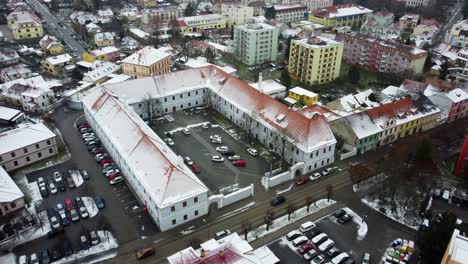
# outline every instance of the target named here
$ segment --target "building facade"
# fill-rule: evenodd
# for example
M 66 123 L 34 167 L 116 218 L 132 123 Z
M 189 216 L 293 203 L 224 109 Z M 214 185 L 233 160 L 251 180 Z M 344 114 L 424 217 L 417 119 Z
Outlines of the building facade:
M 182 33 L 200 32 L 207 29 L 217 29 L 226 28 L 227 20 L 226 16 L 219 14 L 209 14 L 207 15 L 203 15 L 187 17 L 183 17 L 178 19 L 177 18 L 179 31 Z
M 58 153 L 58 149 L 56 139 L 56 135 L 42 123 L 38 123 L 30 126 L 13 129 L 0 134 L 3 142 L 0 148 L 0 165 L 7 171 L 11 171 L 20 168 L 38 161 L 55 155 Z
M 433 2 L 433 0 L 404 0 L 406 7 L 410 7 L 414 8 L 421 7 L 426 7 L 430 6 Z
M 9 174 L 5 171 L 3 167 L 0 167 L 0 182 L 2 183 L 0 186 L 0 219 L 5 216 L 12 212 L 22 209 L 25 205 L 24 195 L 13 180 Z
M 448 122 L 454 121 L 458 119 L 463 117 L 468 116 L 468 93 L 459 88 L 456 88 L 446 93 L 446 95 L 451 102 L 447 119 Z
M 450 30 L 447 33 L 445 37 L 445 41 L 449 43 L 452 46 L 456 47 L 465 48 L 467 47 L 466 42 L 468 35 L 468 18 L 467 20 L 463 20 L 458 22 L 454 24 Z
M 141 20 L 144 31 L 151 32 L 156 29 L 157 29 L 163 25 L 168 23 L 183 16 L 183 10 L 179 6 L 173 5 L 163 6 L 155 8 L 149 9 L 145 9 L 141 11 Z
M 234 27 L 234 41 L 235 55 L 239 60 L 248 65 L 254 65 L 277 60 L 278 40 L 279 29 L 273 26 L 263 23 L 257 23 L 255 24 L 250 24 L 238 25 Z
M 307 6 L 309 12 L 313 12 L 313 11 L 322 9 L 333 5 L 333 0 L 315 0 L 309 1 L 305 0 L 307 1 L 300 1 L 303 3 L 299 3 Z
M 28 78 L 33 76 L 33 72 L 24 64 L 18 64 L 20 65 L 16 65 L 1 69 L 0 72 L 0 80 L 5 83 L 8 82 L 18 79 L 23 78 Z
M 362 25 L 360 31 L 361 33 L 384 39 L 394 39 L 399 38 L 402 32 L 402 28 L 399 23 L 394 23 L 394 14 L 390 12 L 386 11 L 379 11 L 379 12 L 368 14 L 366 21 Z
M 19 55 L 18 54 L 15 50 L 8 48 L 4 47 L 6 48 L 0 48 L 0 67 L 5 67 L 14 65 L 19 63 L 20 59 Z
M 321 37 L 312 37 L 307 39 L 293 40 L 291 42 L 288 70 L 294 80 L 296 79 L 309 84 L 321 84 L 329 82 L 339 77 L 340 70 L 343 53 L 343 44 L 332 40 Z
M 308 10 L 306 6 L 300 5 L 274 5 L 269 7 L 265 7 L 265 9 L 270 9 L 270 13 L 275 15 L 272 17 L 267 17 L 269 18 L 277 20 L 277 21 L 285 23 L 294 22 L 300 21 L 306 19 L 307 10 Z M 267 13 L 269 12 L 265 11 L 265 15 L 269 14 Z
M 408 13 L 399 18 L 399 20 L 400 26 L 404 29 L 411 31 L 419 24 L 420 17 L 418 14 L 414 14 Z
M 126 58 L 122 62 L 122 74 L 129 75 L 135 78 L 139 78 L 169 73 L 171 65 L 171 55 L 163 51 L 147 46 Z
M 254 8 L 252 7 L 235 4 L 227 4 L 223 3 L 221 6 L 221 14 L 226 16 L 227 18 L 227 22 L 228 26 L 240 25 L 243 24 L 247 23 L 247 20 L 254 16 Z
M 373 11 L 362 6 L 354 4 L 343 4 L 341 5 L 337 5 L 326 7 L 322 9 L 316 10 L 309 14 L 309 20 L 313 22 L 317 23 L 334 28 L 347 26 L 352 27 L 360 27 L 366 19 L 368 14 L 372 13 Z
M 41 21 L 37 16 L 33 14 L 26 11 L 18 11 L 16 12 L 10 13 L 7 17 L 8 26 L 11 30 L 15 39 L 17 40 L 21 40 L 38 38 L 42 37 L 44 33 Z
M 99 32 L 94 35 L 94 41 L 96 46 L 99 47 L 103 47 L 112 46 L 115 44 L 114 41 L 114 36 L 112 33 L 108 32 Z
M 427 52 L 421 49 L 388 40 L 383 40 L 359 33 L 341 35 L 342 41 L 344 44 L 344 48 L 343 59 L 348 63 L 373 72 L 381 72 L 399 74 L 421 74 L 423 71 L 423 67 L 427 56 Z
M 119 59 L 120 57 L 118 48 L 110 46 L 111 47 L 104 47 L 100 49 L 94 50 L 88 52 L 84 52 L 82 55 L 82 60 L 91 63 L 97 60 L 102 61 L 106 61 L 113 62 Z
M 62 44 L 54 37 L 49 35 L 45 35 L 39 42 L 42 52 L 46 53 L 48 55 L 58 55 L 63 53 L 64 52 L 64 48 Z
M 300 87 L 294 87 L 288 91 L 288 97 L 289 97 L 305 105 L 309 106 L 317 102 L 318 102 L 319 98 L 318 94 Z
M 49 57 L 44 60 L 43 66 L 45 71 L 50 74 L 54 76 L 59 76 L 67 72 L 67 66 L 73 66 L 74 64 L 73 59 L 69 54 L 65 53 L 60 55 Z

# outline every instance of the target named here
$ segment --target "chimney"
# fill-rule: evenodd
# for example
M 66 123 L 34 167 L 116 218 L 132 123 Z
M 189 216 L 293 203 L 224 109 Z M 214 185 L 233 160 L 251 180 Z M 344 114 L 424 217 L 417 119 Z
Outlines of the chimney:
M 262 72 L 259 73 L 258 84 L 258 88 L 261 93 L 263 93 L 263 82 L 262 84 L 263 80 L 263 76 Z
M 200 253 L 200 257 L 202 257 L 202 258 L 206 256 L 206 253 L 204 249 L 201 249 Z

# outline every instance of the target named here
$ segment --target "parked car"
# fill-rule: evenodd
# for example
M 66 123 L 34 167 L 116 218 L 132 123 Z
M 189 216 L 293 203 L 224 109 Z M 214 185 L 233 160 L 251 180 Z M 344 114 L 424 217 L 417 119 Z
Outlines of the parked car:
M 235 161 L 239 160 L 242 158 L 238 155 L 231 155 L 233 156 L 228 156 L 228 160 Z
M 64 251 L 64 256 L 67 257 L 73 254 L 73 250 L 71 242 L 69 240 L 65 240 L 64 243 L 63 247 Z
M 210 123 L 208 122 L 204 122 L 206 123 L 201 124 L 201 127 L 206 129 L 207 128 L 209 127 Z
M 114 179 L 115 178 L 123 176 L 122 175 L 120 172 L 119 173 L 115 173 L 110 175 L 108 178 L 109 181 Z
M 155 251 L 154 248 L 150 247 L 151 248 L 147 248 L 139 250 L 136 253 L 136 258 L 138 259 L 142 259 L 147 257 L 150 256 L 154 255 Z
M 56 186 L 53 182 L 49 182 L 49 186 L 48 184 L 49 189 L 52 194 L 56 194 L 58 192 Z
M 333 264 L 338 264 L 342 263 L 348 259 L 349 257 L 350 256 L 346 253 L 344 252 L 334 257 L 331 261 Z
M 99 244 L 100 242 L 100 238 L 97 233 L 96 231 L 91 231 L 90 234 L 91 245 L 94 245 L 92 246 Z
M 215 162 L 224 162 L 224 158 L 220 156 L 212 156 L 212 159 L 211 160 Z
M 43 264 L 47 264 L 51 263 L 51 262 L 48 250 L 42 250 L 40 253 L 40 263 Z
M 49 193 L 48 190 L 45 185 L 44 186 L 40 186 L 39 188 L 41 196 L 43 197 L 47 197 Z
M 221 139 L 222 137 L 218 135 L 211 135 L 210 138 L 210 140 L 217 139 Z
M 313 181 L 318 180 L 321 176 L 321 174 L 319 173 L 314 173 L 309 177 L 311 181 Z
M 59 203 L 56 205 L 57 211 L 62 221 L 63 225 L 68 225 L 70 223 L 66 214 L 66 211 L 63 205 L 64 204 Z
M 170 138 L 168 138 L 164 139 L 164 140 L 168 146 L 174 146 L 175 145 L 174 141 Z
M 308 221 L 302 224 L 301 225 L 299 229 L 302 233 L 305 233 L 315 228 L 316 226 L 312 221 Z
M 248 148 L 247 151 L 247 152 L 253 156 L 258 156 L 258 151 L 256 149 L 252 148 Z
M 307 242 L 308 240 L 306 236 L 302 235 L 298 237 L 293 240 L 292 243 L 295 247 L 299 247 L 298 246 L 303 244 Z
M 289 241 L 296 239 L 298 237 L 299 237 L 303 235 L 300 231 L 296 230 L 293 230 L 286 234 L 286 239 Z
M 174 133 L 170 131 L 164 133 L 167 137 L 172 138 L 174 138 Z
M 67 182 L 68 188 L 72 189 L 75 188 L 75 184 L 73 179 L 71 178 L 73 177 L 67 177 Z
M 72 222 L 76 222 L 79 221 L 79 216 L 75 208 L 74 208 L 69 211 Z
M 106 153 L 99 153 L 95 155 L 95 159 L 97 163 L 98 161 L 98 163 L 104 159 L 106 159 L 110 156 Z
M 320 233 L 320 234 L 311 239 L 311 241 L 314 245 L 318 245 L 327 240 L 328 239 L 328 235 L 324 233 Z
M 31 255 L 29 259 L 31 261 L 28 263 L 33 264 L 39 264 L 39 260 L 37 255 L 38 254 L 35 253 L 31 254 Z
M 118 169 L 114 169 L 116 168 L 105 171 L 105 177 L 107 177 L 107 178 L 113 175 L 120 174 L 120 170 Z
M 105 206 L 105 200 L 102 198 L 98 196 L 97 195 L 94 199 L 95 202 L 98 209 L 103 209 Z
M 440 198 L 442 193 L 441 189 L 436 188 L 436 189 L 433 190 L 433 197 L 436 198 Z
M 222 139 L 220 138 L 213 138 L 215 139 L 211 139 L 211 142 L 215 144 L 222 144 Z
M 83 123 L 84 124 L 79 124 L 77 125 L 79 129 L 86 128 L 91 128 L 89 124 Z
M 303 234 L 305 235 L 310 239 L 311 239 L 317 235 L 321 233 L 321 231 L 317 229 L 313 229 L 313 230 L 308 231 Z
M 75 204 L 77 207 L 84 206 L 84 202 L 82 201 L 81 197 L 77 197 L 73 200 L 75 200 Z
M 50 224 L 53 229 L 59 229 L 60 227 L 60 223 L 53 209 L 51 208 L 47 209 L 47 211 L 48 215 Z
M 77 208 L 79 209 L 78 210 L 80 214 L 81 218 L 88 218 L 89 216 L 88 212 L 85 206 L 81 206 Z
M 92 133 L 94 131 L 90 128 L 88 128 L 84 127 L 84 128 L 79 129 L 79 132 L 82 134 L 88 133 Z
M 245 167 L 246 165 L 246 161 L 242 159 L 238 160 L 236 160 L 232 162 L 232 165 L 237 166 Z
M 60 181 L 58 181 L 57 184 L 58 189 L 63 192 L 64 191 L 66 190 L 66 185 L 64 181 L 62 180 Z
M 221 154 L 228 157 L 230 156 L 233 156 L 237 153 L 233 152 L 235 151 L 229 150 Z
M 104 149 L 99 147 L 96 147 L 91 149 L 90 148 L 90 152 L 94 154 L 105 153 L 105 150 Z
M 226 229 L 227 230 L 218 231 L 220 232 L 215 233 L 214 237 L 217 241 L 218 240 L 229 235 L 230 233 L 231 235 L 231 231 Z
M 75 208 L 74 207 L 74 206 L 71 200 L 70 199 L 66 199 L 65 202 L 65 206 L 69 212 L 70 211 Z
M 316 256 L 316 257 L 312 259 L 310 263 L 313 264 L 321 264 L 325 261 L 323 256 L 320 255 Z
M 450 191 L 448 190 L 444 190 L 442 194 L 442 199 L 448 201 L 450 197 Z
M 91 142 L 86 142 L 86 143 L 88 147 L 88 149 L 97 148 L 97 147 L 101 147 L 101 143 L 96 141 L 89 141 Z
M 195 173 L 200 173 L 201 171 L 200 167 L 196 164 L 194 162 L 191 166 L 192 171 Z
M 61 176 L 60 172 L 54 172 L 53 175 L 55 182 L 58 182 L 63 180 L 62 175 Z
M 112 185 L 115 185 L 119 183 L 123 182 L 123 178 L 121 177 L 117 177 L 113 179 L 110 181 L 111 186 Z
M 190 131 L 186 128 L 183 128 L 182 130 L 182 134 L 183 133 L 186 135 L 190 135 Z
M 300 254 L 303 255 L 309 251 L 313 249 L 314 249 L 314 245 L 310 242 L 306 242 L 308 243 L 305 243 L 298 247 L 296 251 Z
M 335 247 L 333 247 L 329 249 L 326 252 L 326 254 L 331 258 L 332 258 L 338 255 L 339 253 L 340 255 L 340 251 Z
M 191 158 L 187 156 L 185 158 L 184 156 L 184 161 L 188 166 L 189 164 L 189 166 L 194 164 L 194 163 L 191 159 Z
M 369 253 L 365 253 L 362 260 L 362 264 L 370 264 L 370 255 Z
M 94 138 L 96 137 L 94 133 L 84 133 L 80 136 L 82 136 L 82 140 L 83 139 L 91 137 L 95 137 Z
M 227 146 L 220 146 L 216 148 L 216 152 L 217 151 L 221 153 L 227 152 L 229 149 Z
M 23 255 L 19 257 L 18 260 L 18 264 L 28 264 L 29 262 L 29 260 L 27 256 L 25 255 Z
M 318 252 L 314 249 L 312 249 L 310 250 L 303 255 L 303 258 L 306 260 L 311 260 L 311 259 L 316 257 L 318 254 Z
M 319 251 L 323 252 L 327 250 L 335 245 L 335 243 L 332 239 L 328 238 L 327 240 L 322 243 L 318 246 Z
M 279 196 L 275 198 L 271 201 L 271 205 L 274 206 L 276 206 L 281 204 L 285 202 L 286 200 L 286 198 L 282 196 Z
M 338 219 L 338 222 L 342 224 L 343 224 L 351 220 L 352 220 L 353 216 L 348 214 L 346 214 L 344 215 Z
M 336 211 L 333 213 L 333 215 L 335 218 L 339 218 L 345 215 L 346 213 L 347 212 L 343 209 L 340 209 Z
M 322 176 L 325 176 L 330 174 L 335 170 L 332 168 L 329 168 L 325 169 L 325 170 L 321 172 Z
M 91 246 L 89 241 L 85 235 L 81 235 L 83 236 L 80 236 L 80 247 L 82 250 L 86 250 L 90 248 L 90 246 Z
M 309 180 L 307 176 L 302 176 L 300 177 L 295 180 L 295 184 L 299 186 L 305 184 L 309 182 Z
M 46 186 L 46 184 L 43 177 L 39 177 L 37 180 L 37 183 L 39 187 L 44 186 Z
M 105 159 L 101 161 L 100 160 L 100 165 L 103 166 L 106 164 L 111 163 L 113 163 L 113 160 L 111 159 Z

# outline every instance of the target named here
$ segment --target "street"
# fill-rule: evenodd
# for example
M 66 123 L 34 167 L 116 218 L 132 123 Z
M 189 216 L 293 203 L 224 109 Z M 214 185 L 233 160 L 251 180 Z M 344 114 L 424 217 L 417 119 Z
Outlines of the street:
M 79 56 L 86 51 L 81 44 L 72 37 L 73 32 L 68 27 L 64 27 L 59 24 L 59 19 L 50 12 L 40 1 L 36 0 L 26 0 L 27 3 L 32 7 L 39 13 L 40 13 L 44 22 L 49 25 L 49 28 L 53 29 L 54 36 L 61 38 L 65 43 L 68 46 L 72 49 L 74 54 Z M 60 23 L 63 24 L 65 23 Z

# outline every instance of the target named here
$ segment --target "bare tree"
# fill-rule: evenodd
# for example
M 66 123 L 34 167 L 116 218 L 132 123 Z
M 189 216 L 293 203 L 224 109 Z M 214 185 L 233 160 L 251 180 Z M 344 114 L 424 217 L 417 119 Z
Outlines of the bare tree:
M 360 164 L 356 165 L 355 165 L 350 168 L 350 174 L 351 178 L 355 184 L 359 187 L 360 182 L 366 179 L 371 175 L 371 171 L 367 166 Z
M 247 221 L 241 224 L 242 229 L 244 233 L 245 239 L 247 242 L 248 234 L 252 228 L 251 224 Z
M 285 128 L 281 127 L 279 127 L 273 136 L 273 140 L 272 140 L 274 148 L 275 151 L 280 155 L 281 159 L 281 167 L 284 167 L 286 162 L 285 157 L 286 148 L 290 146 L 295 142 L 292 140 L 287 136 Z
M 200 245 L 202 242 L 202 240 L 196 237 L 192 238 L 191 237 L 189 244 L 192 248 L 196 248 L 195 249 L 200 247 Z
M 308 196 L 304 199 L 306 199 L 307 211 L 308 214 L 309 212 L 309 211 L 311 204 L 312 204 L 316 202 L 316 198 L 312 196 Z
M 327 196 L 327 201 L 329 201 L 334 192 L 334 189 L 332 185 L 330 184 L 326 186 Z
M 155 118 L 156 118 L 159 105 L 159 100 L 156 99 L 148 92 L 141 103 L 145 113 L 145 116 L 151 126 L 153 123 Z
M 273 212 L 269 210 L 265 213 L 264 220 L 265 225 L 266 223 L 266 230 L 269 231 L 269 229 L 272 223 L 273 219 Z
M 294 205 L 291 204 L 287 206 L 288 221 L 290 221 L 291 214 L 295 212 L 296 209 Z

